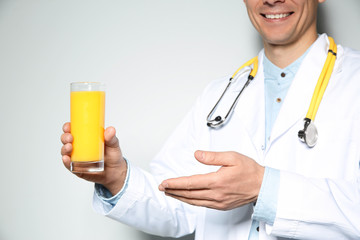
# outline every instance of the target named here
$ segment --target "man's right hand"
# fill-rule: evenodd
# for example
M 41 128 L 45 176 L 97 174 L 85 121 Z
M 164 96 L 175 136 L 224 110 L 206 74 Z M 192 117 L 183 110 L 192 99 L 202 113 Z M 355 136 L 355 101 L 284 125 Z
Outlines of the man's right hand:
M 82 173 L 74 173 L 75 175 L 88 181 L 97 183 L 101 184 L 105 187 L 114 195 L 118 193 L 121 189 L 124 183 L 126 176 L 127 168 L 127 164 L 123 158 L 119 144 L 118 138 L 116 136 L 116 130 L 112 127 L 108 127 L 104 132 L 105 147 L 104 152 L 104 171 L 100 172 Z M 63 145 L 61 149 L 62 160 L 65 167 L 70 170 L 71 157 L 73 137 L 70 130 L 71 128 L 69 121 L 63 125 L 63 132 L 64 132 L 61 136 L 61 141 Z

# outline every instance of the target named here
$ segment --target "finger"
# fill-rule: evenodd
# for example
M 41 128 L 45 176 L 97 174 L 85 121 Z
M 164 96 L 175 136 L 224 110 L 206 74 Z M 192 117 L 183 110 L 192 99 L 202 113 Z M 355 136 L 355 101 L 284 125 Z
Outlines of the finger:
M 236 158 L 240 156 L 241 155 L 237 156 L 237 153 L 233 152 L 219 152 L 201 151 L 199 150 L 194 153 L 196 159 L 200 162 L 207 165 L 222 166 L 226 166 L 233 165 Z
M 210 173 L 206 174 L 202 174 L 190 176 L 175 178 L 165 180 L 159 185 L 159 189 L 160 191 L 164 191 L 166 189 L 184 189 L 188 190 L 197 189 L 207 189 L 211 187 L 216 180 L 216 175 L 213 173 Z
M 71 129 L 70 124 L 70 122 L 66 122 L 63 126 L 63 129 L 64 133 L 70 133 Z
M 71 143 L 66 143 L 68 144 L 63 145 L 61 149 L 61 155 L 63 156 L 68 155 L 66 156 L 70 156 L 73 148 Z
M 72 143 L 73 141 L 73 135 L 72 137 L 71 133 L 63 133 L 61 136 L 61 141 L 63 144 Z
M 181 201 L 187 203 L 191 205 L 198 206 L 200 206 L 215 209 L 221 209 L 221 207 L 219 203 L 211 200 L 198 199 L 194 199 L 188 198 L 183 197 L 165 193 L 166 195 Z
M 63 157 L 62 155 L 62 160 L 65 167 L 70 171 L 70 165 L 71 161 L 70 156 L 66 155 L 64 155 Z
M 203 189 L 187 190 L 179 189 L 165 189 L 164 193 L 168 195 L 172 195 L 189 199 L 206 200 L 217 201 L 215 197 L 214 191 L 209 189 Z
M 107 147 L 115 148 L 119 147 L 119 142 L 117 137 L 116 136 L 116 131 L 114 127 L 109 127 L 105 130 L 104 135 L 104 137 L 105 143 Z

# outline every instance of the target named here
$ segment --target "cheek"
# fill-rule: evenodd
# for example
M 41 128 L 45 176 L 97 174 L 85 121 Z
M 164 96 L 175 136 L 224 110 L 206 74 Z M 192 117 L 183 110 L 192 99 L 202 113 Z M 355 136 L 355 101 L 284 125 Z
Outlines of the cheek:
M 252 24 L 257 30 L 258 32 L 260 29 L 259 24 L 259 20 L 257 15 L 253 12 L 248 10 L 247 12 L 250 20 Z
M 316 23 L 316 7 L 311 4 L 310 5 L 305 7 L 307 8 L 305 9 L 303 14 L 300 20 L 300 24 L 302 21 L 302 26 L 306 29 L 307 29 L 312 25 Z
M 312 22 L 315 18 L 316 19 L 318 7 L 318 1 L 316 0 L 312 0 L 308 1 L 308 3 L 306 7 L 305 5 L 304 11 L 306 11 L 306 14 L 305 14 L 307 18 L 307 20 Z
M 245 5 L 247 12 L 248 15 L 253 25 L 255 25 L 255 24 L 254 20 L 255 21 L 256 14 L 255 12 L 256 6 L 253 2 L 255 1 L 248 0 L 244 0 Z

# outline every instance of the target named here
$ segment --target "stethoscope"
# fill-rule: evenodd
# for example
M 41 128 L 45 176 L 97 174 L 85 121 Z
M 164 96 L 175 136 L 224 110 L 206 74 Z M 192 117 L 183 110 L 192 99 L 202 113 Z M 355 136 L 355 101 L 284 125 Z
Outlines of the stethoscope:
M 226 123 L 234 109 L 237 103 L 239 98 L 244 90 L 250 83 L 255 77 L 258 69 L 258 57 L 254 57 L 254 58 L 250 60 L 237 69 L 235 73 L 231 77 L 228 84 L 219 99 L 214 106 L 207 117 L 207 126 L 212 128 L 216 128 L 221 126 Z M 333 38 L 329 37 L 329 48 L 327 57 L 313 94 L 309 108 L 306 116 L 304 120 L 304 129 L 298 132 L 298 136 L 301 141 L 306 143 L 309 148 L 313 147 L 316 145 L 318 138 L 318 132 L 314 122 L 316 114 L 334 68 L 337 52 L 337 46 L 334 41 Z M 247 80 L 227 112 L 224 117 L 218 116 L 211 120 L 211 118 L 225 94 L 235 80 L 235 79 L 239 78 L 239 74 L 240 70 L 248 66 L 249 68 L 252 64 L 253 66 L 250 72 Z

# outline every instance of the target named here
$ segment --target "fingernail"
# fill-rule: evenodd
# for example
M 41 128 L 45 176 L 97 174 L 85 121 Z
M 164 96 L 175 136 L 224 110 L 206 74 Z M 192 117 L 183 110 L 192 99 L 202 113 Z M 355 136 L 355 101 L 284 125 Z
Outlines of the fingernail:
M 165 190 L 168 186 L 169 185 L 165 182 L 161 183 L 159 186 L 159 190 L 161 191 L 165 191 Z
M 204 152 L 202 151 L 197 151 L 197 157 L 199 160 L 203 160 L 204 158 Z

